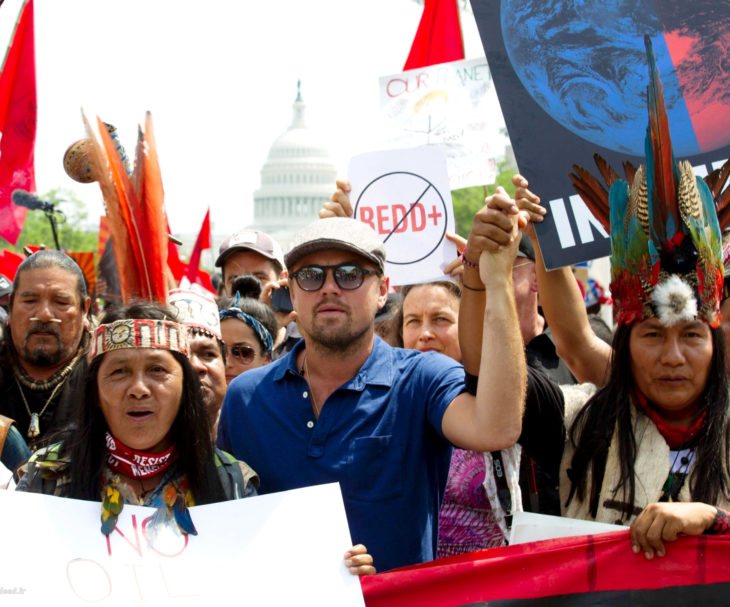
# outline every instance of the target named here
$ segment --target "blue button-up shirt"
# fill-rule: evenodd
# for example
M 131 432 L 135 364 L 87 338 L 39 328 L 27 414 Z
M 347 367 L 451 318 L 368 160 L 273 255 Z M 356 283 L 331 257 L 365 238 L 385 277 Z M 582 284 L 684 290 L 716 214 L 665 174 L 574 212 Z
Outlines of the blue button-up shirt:
M 446 407 L 464 390 L 464 371 L 460 364 L 440 354 L 392 348 L 376 336 L 373 351 L 355 376 L 335 391 L 323 405 L 318 420 L 314 417 L 307 383 L 296 367 L 296 356 L 304 346 L 303 340 L 286 356 L 266 366 L 243 373 L 230 384 L 220 415 L 218 445 L 253 467 L 261 478 L 260 494 L 332 482 L 340 482 L 352 539 L 366 545 L 380 571 L 433 559 L 436 552 L 438 515 L 449 467 L 451 449 L 440 428 Z

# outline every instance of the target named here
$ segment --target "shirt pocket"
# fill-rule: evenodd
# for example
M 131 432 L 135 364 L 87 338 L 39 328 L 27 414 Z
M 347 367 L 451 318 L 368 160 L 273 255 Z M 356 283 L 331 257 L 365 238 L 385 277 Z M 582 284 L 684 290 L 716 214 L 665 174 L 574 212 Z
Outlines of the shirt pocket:
M 403 450 L 400 444 L 396 443 L 392 435 L 386 436 L 362 437 L 352 440 L 349 451 L 343 493 L 350 498 L 365 501 L 379 501 L 400 497 L 403 493 Z

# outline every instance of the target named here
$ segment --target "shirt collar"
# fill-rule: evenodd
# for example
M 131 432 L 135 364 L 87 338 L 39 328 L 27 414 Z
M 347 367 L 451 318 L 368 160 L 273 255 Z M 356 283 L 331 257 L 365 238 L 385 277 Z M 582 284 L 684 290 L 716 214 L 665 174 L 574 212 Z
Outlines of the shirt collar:
M 351 390 L 362 391 L 368 385 L 392 386 L 394 371 L 393 348 L 377 336 L 375 335 L 373 349 L 363 365 L 354 377 L 343 386 Z M 276 371 L 273 377 L 274 381 L 283 380 L 288 373 L 301 378 L 300 371 L 297 367 L 296 362 L 299 352 L 306 346 L 302 338 L 286 356 L 281 359 L 283 364 Z

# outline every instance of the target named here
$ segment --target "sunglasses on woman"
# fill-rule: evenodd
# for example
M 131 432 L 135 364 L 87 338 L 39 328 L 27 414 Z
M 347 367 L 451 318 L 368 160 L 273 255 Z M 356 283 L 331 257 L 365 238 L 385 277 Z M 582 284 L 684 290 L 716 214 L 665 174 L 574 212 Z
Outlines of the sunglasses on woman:
M 331 269 L 336 285 L 343 290 L 354 290 L 360 287 L 363 283 L 365 276 L 369 274 L 378 275 L 377 271 L 368 269 L 352 264 L 343 264 L 339 265 L 317 266 L 306 266 L 290 274 L 295 279 L 299 287 L 305 291 L 316 291 L 322 288 L 325 282 L 327 271 Z
M 229 353 L 240 363 L 246 365 L 250 364 L 255 360 L 256 352 L 253 347 L 246 345 L 234 345 L 232 346 L 226 346 L 227 353 Z

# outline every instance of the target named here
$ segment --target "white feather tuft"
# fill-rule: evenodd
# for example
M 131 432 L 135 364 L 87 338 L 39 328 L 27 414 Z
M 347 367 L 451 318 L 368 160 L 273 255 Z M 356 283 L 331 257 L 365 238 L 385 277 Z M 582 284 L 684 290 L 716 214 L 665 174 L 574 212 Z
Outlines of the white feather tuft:
M 695 320 L 698 312 L 697 301 L 693 289 L 688 283 L 678 276 L 673 274 L 666 280 L 655 287 L 652 294 L 653 307 L 660 322 L 667 327 L 683 322 L 689 322 Z

